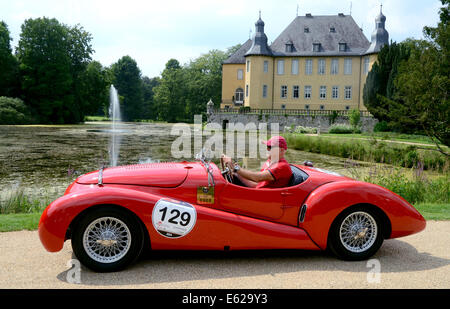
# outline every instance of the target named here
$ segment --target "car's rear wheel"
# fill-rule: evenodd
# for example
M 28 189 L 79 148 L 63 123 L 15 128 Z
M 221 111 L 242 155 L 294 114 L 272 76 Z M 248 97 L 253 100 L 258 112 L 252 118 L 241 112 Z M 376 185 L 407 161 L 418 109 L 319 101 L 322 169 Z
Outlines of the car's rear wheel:
M 82 264 L 95 271 L 102 272 L 118 271 L 124 268 L 136 260 L 139 256 L 142 250 L 144 241 L 144 233 L 140 223 L 132 214 L 117 208 L 109 207 L 107 208 L 98 208 L 87 213 L 78 223 L 75 227 L 72 236 L 72 247 L 75 254 Z
M 341 213 L 332 224 L 329 236 L 329 248 L 338 258 L 346 260 L 363 260 L 367 259 L 376 253 L 383 243 L 383 235 L 381 223 L 382 221 L 377 212 L 370 208 L 362 206 L 351 208 Z

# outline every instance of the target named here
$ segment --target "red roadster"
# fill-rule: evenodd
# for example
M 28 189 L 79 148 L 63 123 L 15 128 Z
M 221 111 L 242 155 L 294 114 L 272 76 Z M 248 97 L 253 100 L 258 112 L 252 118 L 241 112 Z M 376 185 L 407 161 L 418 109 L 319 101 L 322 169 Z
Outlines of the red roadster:
M 335 173 L 304 165 L 291 165 L 293 175 L 288 187 L 273 189 L 257 189 L 244 187 L 233 184 L 228 169 L 221 171 L 217 166 L 202 159 L 198 162 L 158 163 L 132 165 L 106 168 L 80 176 L 67 189 L 64 195 L 53 202 L 43 212 L 39 225 L 39 235 L 42 243 L 48 251 L 55 252 L 61 250 L 66 239 L 71 239 L 73 251 L 82 264 L 96 272 L 115 271 L 122 269 L 137 259 L 144 247 L 154 250 L 211 250 L 288 249 L 329 250 L 341 259 L 350 260 L 367 259 L 377 252 L 384 239 L 400 237 L 419 232 L 425 228 L 426 222 L 419 212 L 401 197 L 380 186 L 351 179 Z

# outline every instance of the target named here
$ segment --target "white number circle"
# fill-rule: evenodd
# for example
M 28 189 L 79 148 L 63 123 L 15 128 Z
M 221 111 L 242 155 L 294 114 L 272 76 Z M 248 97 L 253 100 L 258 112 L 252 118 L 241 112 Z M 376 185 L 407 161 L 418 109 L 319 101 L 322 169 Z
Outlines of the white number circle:
M 195 225 L 197 216 L 195 207 L 188 203 L 166 199 L 160 199 L 154 206 L 152 214 L 152 223 L 157 232 L 163 236 L 170 238 L 178 238 L 187 235 Z

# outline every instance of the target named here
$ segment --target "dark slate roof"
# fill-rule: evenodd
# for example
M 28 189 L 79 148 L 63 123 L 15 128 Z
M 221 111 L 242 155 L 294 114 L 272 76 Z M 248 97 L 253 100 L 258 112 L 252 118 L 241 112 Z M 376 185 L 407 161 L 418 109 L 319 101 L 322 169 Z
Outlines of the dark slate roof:
M 225 64 L 244 64 L 245 62 L 245 55 L 252 45 L 252 40 L 250 39 L 248 39 L 238 50 L 223 62 Z
M 321 55 L 325 56 L 338 55 L 361 55 L 365 53 L 371 44 L 364 35 L 362 31 L 351 16 L 342 14 L 330 16 L 312 16 L 308 14 L 309 16 L 297 16 L 286 29 L 275 39 L 270 47 L 275 56 L 317 56 Z M 294 45 L 293 52 L 286 52 L 286 45 L 290 40 Z M 339 52 L 339 43 L 347 43 L 347 51 L 343 52 Z M 313 53 L 313 43 L 320 43 L 320 51 Z M 305 27 L 309 29 L 309 33 L 305 33 Z M 330 28 L 334 28 L 336 32 L 330 32 Z

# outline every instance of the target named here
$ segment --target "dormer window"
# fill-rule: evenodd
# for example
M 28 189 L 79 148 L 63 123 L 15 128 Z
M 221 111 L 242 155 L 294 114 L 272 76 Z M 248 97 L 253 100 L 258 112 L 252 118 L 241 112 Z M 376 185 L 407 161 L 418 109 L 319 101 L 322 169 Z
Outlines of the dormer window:
M 292 41 L 290 41 L 286 43 L 285 46 L 285 51 L 289 53 L 292 52 L 294 52 L 295 51 L 294 46 Z
M 336 31 L 335 27 L 330 27 L 330 33 L 336 33 Z
M 309 27 L 304 27 L 304 33 L 309 33 L 310 31 L 309 32 Z
M 313 43 L 313 52 L 320 52 L 321 48 L 321 43 Z
M 347 51 L 347 43 L 339 43 L 339 52 L 343 52 Z

